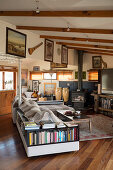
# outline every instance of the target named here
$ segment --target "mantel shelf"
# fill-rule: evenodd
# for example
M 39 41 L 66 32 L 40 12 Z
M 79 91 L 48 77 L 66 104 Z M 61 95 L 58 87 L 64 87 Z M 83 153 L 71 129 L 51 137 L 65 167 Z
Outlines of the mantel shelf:
M 90 69 L 86 71 L 88 72 L 93 72 L 98 71 L 103 69 L 101 68 L 93 68 L 95 69 Z

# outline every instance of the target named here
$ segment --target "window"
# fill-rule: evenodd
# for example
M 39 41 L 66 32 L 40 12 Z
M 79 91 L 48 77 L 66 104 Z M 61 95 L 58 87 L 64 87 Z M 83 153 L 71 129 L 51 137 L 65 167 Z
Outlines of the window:
M 47 80 L 52 80 L 50 79 L 55 80 L 56 80 L 56 73 L 55 73 L 49 72 L 51 73 L 44 73 L 44 79 Z
M 40 72 L 30 72 L 30 80 L 42 80 L 42 73 Z
M 91 81 L 98 81 L 98 71 L 92 71 L 88 73 L 88 80 Z
M 57 73 L 57 80 L 72 80 L 73 78 L 72 72 L 61 72 Z
M 13 90 L 14 88 L 14 86 L 13 81 L 14 83 L 13 78 L 13 72 L 4 72 L 5 74 L 4 89 L 9 90 Z
M 0 90 L 4 89 L 3 88 L 3 72 L 0 72 Z
M 8 90 L 12 90 L 16 89 L 16 72 L 10 71 L 0 71 L 0 90 L 4 90 L 2 89 Z

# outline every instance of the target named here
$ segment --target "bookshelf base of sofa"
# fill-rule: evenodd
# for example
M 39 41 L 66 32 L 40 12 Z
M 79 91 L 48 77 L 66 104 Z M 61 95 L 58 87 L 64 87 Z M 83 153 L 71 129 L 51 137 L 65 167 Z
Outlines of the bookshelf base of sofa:
M 62 143 L 52 144 L 43 145 L 33 146 L 28 147 L 26 143 L 25 139 L 22 133 L 19 125 L 17 121 L 16 123 L 17 127 L 23 143 L 24 147 L 28 157 L 37 156 L 45 155 L 50 154 L 62 153 L 67 152 L 78 151 L 79 149 L 79 141 L 69 142 Z

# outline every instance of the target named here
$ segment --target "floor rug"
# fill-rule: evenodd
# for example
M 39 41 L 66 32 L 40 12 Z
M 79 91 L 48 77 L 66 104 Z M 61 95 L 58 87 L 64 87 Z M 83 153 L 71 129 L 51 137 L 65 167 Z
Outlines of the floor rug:
M 84 123 L 80 124 L 79 129 L 80 127 L 80 141 L 93 140 L 98 139 L 109 138 L 113 138 L 113 118 L 108 117 L 101 114 L 97 114 L 95 115 L 89 115 L 90 118 L 91 116 L 92 128 L 92 132 L 89 131 L 89 128 L 88 123 Z

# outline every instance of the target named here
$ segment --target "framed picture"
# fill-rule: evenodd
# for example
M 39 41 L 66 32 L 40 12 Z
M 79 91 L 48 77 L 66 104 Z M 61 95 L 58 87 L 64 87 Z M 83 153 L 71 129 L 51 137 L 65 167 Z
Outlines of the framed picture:
M 26 34 L 24 34 L 14 30 L 7 27 L 6 30 L 6 54 L 9 54 L 17 56 L 24 58 L 26 57 Z
M 86 79 L 86 71 L 83 71 L 82 74 L 82 79 Z M 78 79 L 78 72 L 75 72 L 75 79 Z
M 55 94 L 56 87 L 56 83 L 44 83 L 44 94 L 46 95 L 50 95 Z
M 46 61 L 53 62 L 53 58 L 54 46 L 54 42 L 50 40 L 46 39 L 45 40 L 45 51 L 44 60 Z
M 33 71 L 40 71 L 40 66 L 33 66 Z
M 68 65 L 68 48 L 66 46 L 62 45 L 61 59 L 61 63 L 64 64 Z
M 33 80 L 32 83 L 32 91 L 39 91 L 39 81 L 37 80 Z
M 102 68 L 102 57 L 100 56 L 92 56 L 92 67 L 95 68 Z
M 67 68 L 67 64 L 63 64 L 51 62 L 50 65 L 51 68 Z
M 21 85 L 24 87 L 26 87 L 28 83 L 28 70 L 26 69 L 22 69 L 21 72 Z

